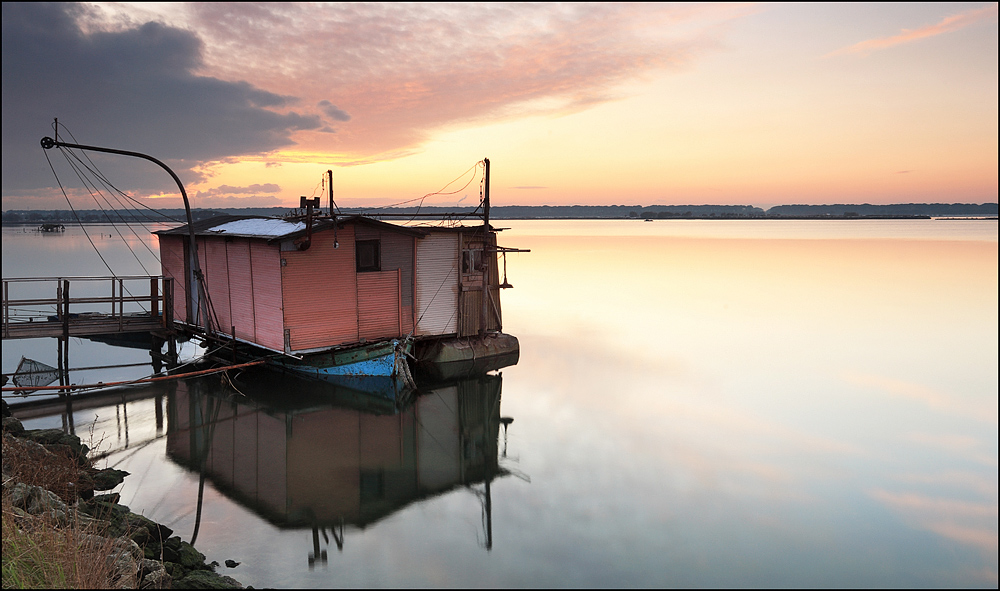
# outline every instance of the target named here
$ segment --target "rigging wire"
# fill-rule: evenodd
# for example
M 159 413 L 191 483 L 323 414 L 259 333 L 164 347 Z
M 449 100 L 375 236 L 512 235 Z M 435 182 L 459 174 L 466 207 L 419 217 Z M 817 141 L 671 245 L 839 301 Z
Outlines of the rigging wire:
M 151 229 L 145 225 L 139 217 L 129 208 L 128 200 L 158 214 L 169 220 L 180 223 L 180 221 L 147 206 L 118 189 L 97 166 L 85 151 L 81 151 L 87 162 L 83 162 L 76 153 L 69 151 L 78 162 L 92 174 L 94 178 L 101 182 L 109 193 L 114 196 L 119 205 L 131 216 L 135 223 L 137 223 L 146 231 L 147 235 L 152 233 Z M 131 225 L 122 218 L 120 212 L 116 210 L 115 212 L 143 244 L 159 263 L 159 259 L 157 256 L 134 230 Z M 79 143 L 72 131 L 67 128 L 66 130 L 75 143 Z M 117 195 L 126 198 L 125 204 Z
M 78 162 L 98 180 L 105 184 L 105 188 L 115 199 L 118 203 L 121 209 L 116 209 L 98 187 L 96 183 L 92 183 L 94 188 L 91 193 L 96 190 L 108 205 L 111 211 L 115 213 L 125 226 L 126 225 L 132 233 L 146 248 L 155 259 L 159 262 L 159 258 L 156 254 L 145 242 L 132 226 L 133 223 L 141 226 L 149 235 L 153 231 L 142 223 L 129 208 L 128 204 L 123 202 L 115 193 L 117 190 L 112 191 L 102 179 L 102 175 L 97 171 L 93 170 L 82 161 L 77 154 L 69 150 L 65 151 Z M 121 214 L 121 210 L 126 211 L 133 218 L 133 222 L 126 221 Z M 98 204 L 109 223 L 115 223 L 103 208 Z M 77 171 L 79 177 L 82 173 L 76 165 L 71 164 Z
M 92 189 L 88 181 L 79 169 L 73 162 L 70 156 L 72 153 L 69 149 L 60 148 L 60 152 L 65 156 L 67 162 L 77 175 L 84 187 L 87 188 L 98 207 L 105 215 L 115 232 L 122 240 L 126 247 L 142 268 L 146 275 L 151 275 L 147 269 L 119 229 L 101 205 L 94 193 L 95 189 L 111 208 L 111 205 L 100 191 L 95 184 Z M 130 290 L 122 281 L 119 287 L 130 295 L 129 296 L 134 298 L 134 294 Z M 148 311 L 141 302 L 137 302 L 141 310 Z M 118 276 L 112 270 L 112 276 Z M 98 248 L 94 245 L 95 250 Z
M 386 209 L 418 201 L 417 210 L 411 218 L 403 223 L 408 223 L 413 221 L 423 205 L 423 203 L 427 198 L 438 195 L 452 195 L 460 192 L 469 186 L 476 176 L 473 174 L 465 185 L 460 188 L 446 193 L 447 188 L 461 179 L 470 172 L 475 170 L 481 166 L 485 167 L 484 161 L 477 161 L 475 164 L 437 191 L 426 194 L 419 198 L 415 198 L 392 204 L 378 207 L 371 209 L 376 210 Z
M 129 251 L 146 274 L 150 274 L 137 255 L 109 215 L 100 202 L 95 194 L 95 190 L 101 196 L 110 207 L 111 205 L 104 196 L 102 192 L 94 185 L 90 185 L 89 180 L 85 178 L 81 171 L 74 163 L 70 155 L 68 150 L 60 148 L 60 152 L 64 155 L 68 163 L 77 175 L 79 179 L 84 186 L 90 193 L 95 203 L 102 212 L 115 231 L 125 244 Z
M 60 180 L 51 161 L 48 156 L 47 151 L 43 148 L 43 154 L 55 177 L 60 189 L 63 194 L 70 209 L 91 245 L 104 265 L 113 276 L 117 276 L 103 256 L 97 248 L 79 217 L 70 200 L 67 193 Z
M 184 221 L 170 216 L 154 208 L 149 207 L 138 200 L 128 195 L 119 189 L 105 176 L 91 159 L 84 150 L 83 155 L 91 165 L 88 169 L 98 178 L 115 192 L 133 203 L 170 221 L 178 223 L 184 223 Z M 69 134 L 75 143 L 80 144 L 73 134 L 64 123 L 62 126 Z M 56 129 L 56 135 L 58 140 L 58 129 Z M 54 129 L 56 124 L 53 124 Z

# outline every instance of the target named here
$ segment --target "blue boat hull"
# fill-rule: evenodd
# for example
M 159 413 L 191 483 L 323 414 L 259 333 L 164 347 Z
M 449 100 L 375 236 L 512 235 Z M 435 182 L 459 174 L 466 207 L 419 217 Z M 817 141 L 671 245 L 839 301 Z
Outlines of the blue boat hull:
M 274 363 L 297 374 L 310 377 L 389 398 L 396 398 L 401 391 L 412 384 L 406 359 L 410 347 L 409 343 L 393 340 L 353 348 L 306 355 L 300 360 L 285 358 L 274 359 Z

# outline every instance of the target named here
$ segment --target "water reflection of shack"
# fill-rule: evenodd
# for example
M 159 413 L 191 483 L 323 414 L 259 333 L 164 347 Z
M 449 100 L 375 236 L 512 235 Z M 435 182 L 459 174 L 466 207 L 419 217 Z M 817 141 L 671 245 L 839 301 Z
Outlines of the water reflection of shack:
M 402 411 L 379 414 L 356 406 L 318 404 L 308 407 L 278 408 L 248 399 L 228 400 L 198 392 L 196 383 L 178 389 L 169 406 L 167 451 L 170 459 L 201 472 L 222 492 L 280 527 L 320 527 L 346 524 L 365 527 L 411 503 L 462 486 L 485 483 L 500 474 L 497 449 L 501 376 L 484 375 L 426 390 Z

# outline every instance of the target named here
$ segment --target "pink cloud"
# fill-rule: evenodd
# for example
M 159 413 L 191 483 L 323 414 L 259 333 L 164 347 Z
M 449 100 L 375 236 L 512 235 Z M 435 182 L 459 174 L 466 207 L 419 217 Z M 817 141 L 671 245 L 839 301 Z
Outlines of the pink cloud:
M 906 28 L 899 34 L 889 37 L 866 40 L 827 54 L 827 57 L 854 53 L 867 54 L 874 51 L 955 31 L 975 23 L 997 17 L 997 4 L 993 3 L 981 8 L 970 10 L 947 17 L 935 24 L 911 30 Z
M 333 151 L 360 162 L 406 154 L 426 139 L 432 130 L 467 122 L 490 121 L 536 113 L 579 110 L 617 97 L 620 84 L 643 77 L 656 70 L 684 67 L 715 46 L 713 32 L 717 27 L 752 10 L 741 6 L 683 6 L 596 4 L 574 5 L 329 5 L 191 4 L 185 17 L 204 43 L 204 74 L 234 81 L 246 81 L 257 87 L 301 99 L 285 108 L 318 115 L 338 133 L 305 132 L 294 136 L 303 150 Z

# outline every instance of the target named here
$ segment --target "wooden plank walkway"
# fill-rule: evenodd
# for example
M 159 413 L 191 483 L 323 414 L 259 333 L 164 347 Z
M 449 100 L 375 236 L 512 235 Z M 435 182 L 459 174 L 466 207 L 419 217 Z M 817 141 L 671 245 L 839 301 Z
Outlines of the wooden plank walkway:
M 113 315 L 88 314 L 70 318 L 65 325 L 60 319 L 35 322 L 23 322 L 3 324 L 2 339 L 13 339 L 72 336 L 79 337 L 105 334 L 139 332 L 152 332 L 164 329 L 162 317 L 153 317 L 148 313 Z
M 107 334 L 168 331 L 173 329 L 173 278 L 160 276 L 131 276 L 127 277 L 47 277 L 3 279 L 2 324 L 0 331 L 3 340 L 48 337 L 90 336 Z M 95 286 L 110 285 L 110 295 L 95 295 Z M 11 297 L 11 291 L 21 292 L 21 297 Z M 46 291 L 54 293 L 55 297 L 42 296 Z M 71 291 L 88 295 L 70 296 Z

